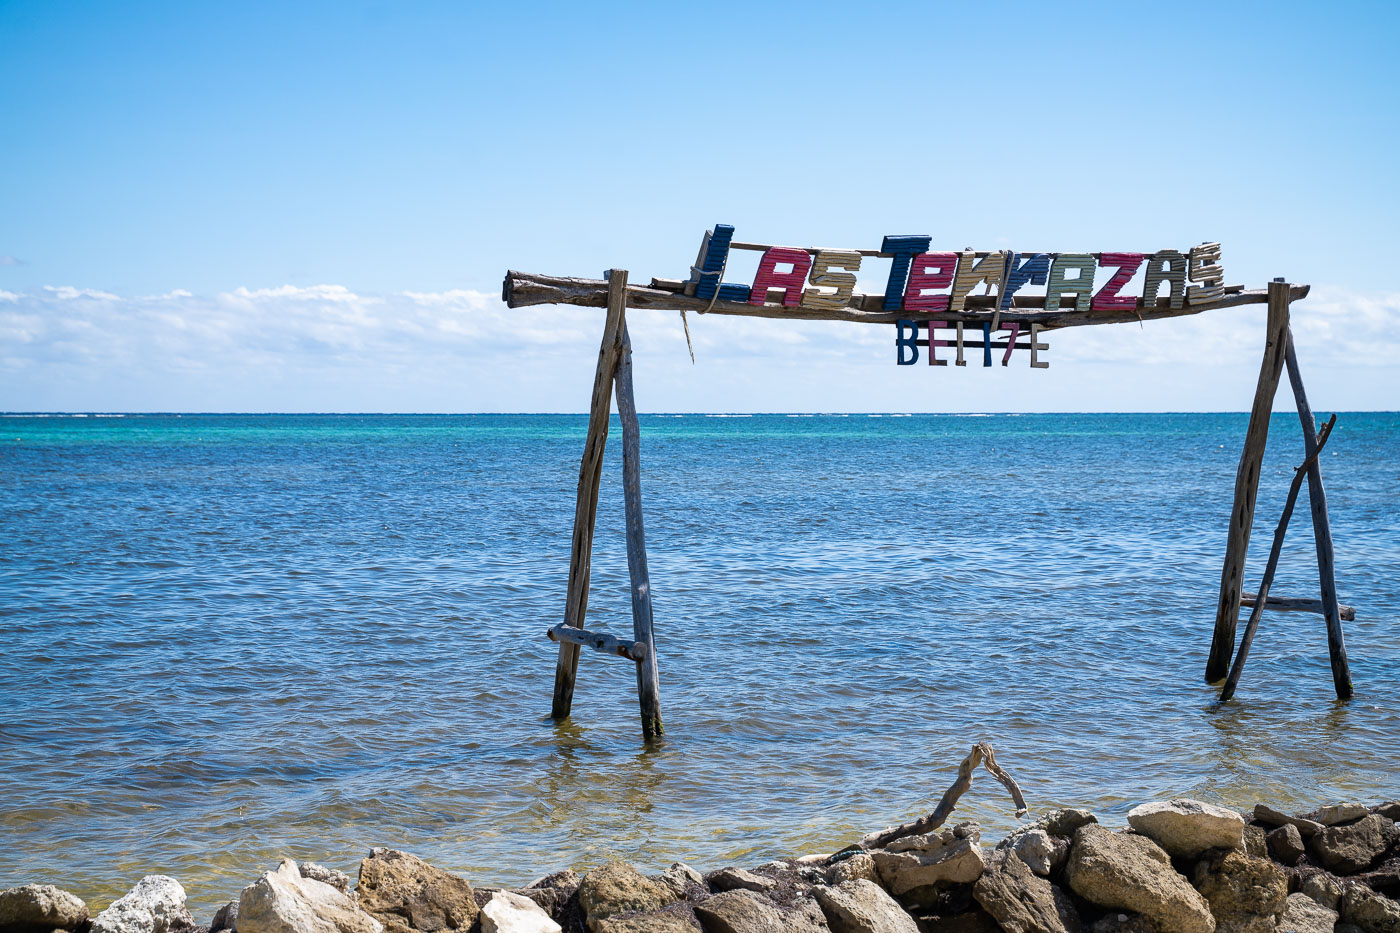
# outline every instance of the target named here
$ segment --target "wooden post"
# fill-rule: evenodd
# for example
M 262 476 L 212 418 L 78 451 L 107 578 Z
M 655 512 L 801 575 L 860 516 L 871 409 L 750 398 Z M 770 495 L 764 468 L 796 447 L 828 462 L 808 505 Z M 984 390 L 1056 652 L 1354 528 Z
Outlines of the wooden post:
M 622 351 L 615 378 L 616 397 L 622 432 L 626 543 L 631 590 L 635 641 L 645 645 L 646 652 L 637 662 L 637 682 L 643 737 L 648 740 L 659 737 L 664 731 L 660 707 L 658 668 L 654 641 L 653 618 L 641 501 L 639 425 L 633 390 L 630 338 L 624 321 L 622 329 Z
M 1284 364 L 1289 314 L 1290 290 L 1286 283 L 1276 281 L 1269 284 L 1265 350 L 1243 451 L 1237 473 L 1214 632 L 1205 674 L 1206 682 L 1215 683 L 1227 675 L 1234 649 L 1234 640 L 1240 604 L 1244 566 L 1253 521 L 1261 462 L 1264 455 L 1273 400 Z
M 1290 329 L 1287 333 L 1286 362 L 1290 383 L 1295 399 L 1304 437 L 1306 455 L 1312 460 L 1307 473 L 1312 521 L 1319 573 L 1322 609 L 1327 628 L 1330 660 L 1336 695 L 1340 699 L 1351 699 L 1353 690 L 1341 621 L 1341 611 L 1335 582 L 1334 553 L 1327 502 L 1316 454 L 1319 448 L 1315 420 L 1303 385 Z
M 609 273 L 607 311 L 592 395 L 588 428 L 578 484 L 564 624 L 583 629 L 587 605 L 591 568 L 591 553 L 603 459 L 609 424 L 613 383 L 621 350 L 625 311 L 627 271 L 614 269 Z M 580 649 L 579 644 L 561 640 L 556 672 L 552 711 L 553 719 L 564 719 L 570 715 Z

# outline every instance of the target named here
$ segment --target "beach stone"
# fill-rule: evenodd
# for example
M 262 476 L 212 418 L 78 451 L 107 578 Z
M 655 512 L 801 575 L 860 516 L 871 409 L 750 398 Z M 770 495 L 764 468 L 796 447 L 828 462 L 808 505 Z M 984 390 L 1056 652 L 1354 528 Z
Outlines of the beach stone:
M 1068 855 L 1068 842 L 1060 837 L 1053 836 L 1041 829 L 1034 829 L 1018 836 L 1012 846 L 1012 850 L 1037 876 L 1048 877 L 1052 871 L 1063 864 Z
M 1395 933 L 1400 930 L 1400 904 L 1375 892 L 1365 885 L 1353 883 L 1346 886 L 1340 905 L 1341 919 L 1358 927 L 1366 933 Z
M 1191 858 L 1213 848 L 1243 848 L 1244 818 L 1237 812 L 1195 800 L 1177 798 L 1172 800 L 1146 803 L 1130 810 L 1127 817 L 1130 827 L 1150 838 L 1173 857 Z
M 831 933 L 830 927 L 822 909 L 814 897 L 803 896 L 796 899 L 782 915 L 785 933 Z
M 1299 890 L 1320 905 L 1335 911 L 1338 907 L 1343 892 L 1341 885 L 1334 877 L 1321 873 L 1314 873 L 1306 877 L 1301 881 Z
M 296 862 L 285 858 L 275 871 L 268 872 L 242 891 L 238 905 L 236 927 L 238 933 L 383 933 L 384 926 L 349 897 L 327 884 L 302 876 Z
M 1158 933 L 1214 933 L 1215 923 L 1205 899 L 1172 867 L 1170 856 L 1146 836 L 1114 833 L 1094 823 L 1076 830 L 1064 876 L 1070 888 L 1081 897 L 1098 906 L 1143 914 L 1158 927 Z
M 35 931 L 73 930 L 85 925 L 89 917 L 88 907 L 83 900 L 75 895 L 51 885 L 39 884 L 28 884 L 0 891 L 0 930 L 24 933 Z
M 1038 874 L 1019 856 L 1005 851 L 996 852 L 973 887 L 973 895 L 978 904 L 1005 930 L 1017 933 L 1079 933 L 1082 921 L 1067 895 Z
M 669 886 L 644 878 L 634 866 L 622 861 L 613 861 L 584 875 L 579 886 L 579 902 L 591 931 L 599 933 L 598 922 L 614 914 L 629 912 L 655 912 L 678 898 Z
M 1274 933 L 1278 919 L 1283 913 L 1288 892 L 1287 877 L 1283 870 L 1267 859 L 1250 856 L 1236 850 L 1229 850 L 1200 861 L 1195 867 L 1196 888 L 1204 896 L 1215 919 L 1217 933 Z
M 1256 804 L 1253 813 L 1255 821 L 1271 826 L 1292 825 L 1296 827 L 1304 839 L 1308 839 L 1323 828 L 1321 824 L 1309 819 L 1290 816 L 1274 809 L 1264 804 Z
M 686 898 L 696 894 L 708 893 L 704 877 L 695 869 L 684 863 L 675 862 L 657 880 L 671 888 L 677 898 Z
M 1298 861 L 1306 852 L 1306 847 L 1296 826 L 1286 824 L 1273 830 L 1267 834 L 1268 849 L 1272 856 L 1280 862 L 1287 865 L 1296 865 Z
M 886 850 L 876 850 L 871 853 L 881 883 L 891 894 L 900 895 L 935 884 L 975 882 L 986 866 L 979 844 L 980 834 L 976 829 L 960 837 L 955 829 L 897 839 Z
M 236 922 L 238 907 L 238 900 L 233 900 L 218 909 L 211 920 L 210 927 L 210 933 L 218 933 L 223 930 L 234 930 Z
M 179 882 L 172 877 L 161 875 L 150 875 L 141 879 L 128 894 L 114 902 L 94 919 L 91 927 L 92 933 L 165 933 L 195 927 L 194 921 L 186 907 L 186 894 Z
M 1393 801 L 1379 805 L 1374 812 L 1394 822 L 1400 822 L 1400 801 Z
M 578 889 L 580 878 L 574 871 L 567 869 L 544 876 L 531 883 L 527 888 L 516 892 L 528 897 L 553 916 L 560 912 Z
M 1338 917 L 1337 911 L 1324 907 L 1302 892 L 1287 896 L 1285 909 L 1278 926 L 1279 933 L 1333 933 Z
M 1355 874 L 1365 870 L 1383 854 L 1387 847 L 1386 831 L 1393 824 L 1379 815 L 1372 814 L 1352 824 L 1328 826 L 1316 834 L 1309 842 L 1310 850 L 1328 870 L 1338 874 Z
M 782 933 L 785 929 L 782 918 L 776 906 L 758 894 L 748 889 L 735 889 L 711 897 L 695 905 L 695 913 L 705 933 Z
M 1267 842 L 1267 831 L 1261 826 L 1246 823 L 1243 830 L 1244 852 L 1250 856 L 1262 858 L 1269 858 L 1269 852 Z
M 833 933 L 920 933 L 911 916 L 879 885 L 866 880 L 851 880 L 835 886 L 816 888 L 815 895 Z
M 434 933 L 445 930 L 467 930 L 476 921 L 479 911 L 472 886 L 466 879 L 439 869 L 410 854 L 397 850 L 376 847 L 360 864 L 356 889 L 360 906 L 382 924 L 388 933 Z
M 1310 816 L 1313 820 L 1325 826 L 1334 826 L 1354 822 L 1368 815 L 1370 811 L 1364 804 L 1353 802 L 1326 806 L 1321 808 Z
M 302 877 L 322 882 L 335 888 L 344 894 L 351 895 L 352 880 L 346 873 L 312 862 L 304 861 L 299 863 L 299 870 Z
M 878 883 L 879 878 L 874 859 L 869 853 L 860 852 L 832 866 L 827 876 L 830 884 L 835 885 L 852 880 L 865 880 Z
M 1087 810 L 1074 808 L 1062 808 L 1050 812 L 1043 817 L 1045 830 L 1052 835 L 1071 838 L 1080 827 L 1089 824 L 1098 822 L 1097 817 L 1091 812 Z
M 717 892 L 723 892 L 735 890 L 746 890 L 765 894 L 777 885 L 772 879 L 761 876 L 740 868 L 726 867 L 710 874 L 707 879 L 711 889 Z
M 688 913 L 667 912 L 663 913 L 633 914 L 626 916 L 604 918 L 600 923 L 598 933 L 700 933 L 702 928 Z
M 561 933 L 562 929 L 543 908 L 530 898 L 508 891 L 496 891 L 480 910 L 480 925 L 482 933 Z

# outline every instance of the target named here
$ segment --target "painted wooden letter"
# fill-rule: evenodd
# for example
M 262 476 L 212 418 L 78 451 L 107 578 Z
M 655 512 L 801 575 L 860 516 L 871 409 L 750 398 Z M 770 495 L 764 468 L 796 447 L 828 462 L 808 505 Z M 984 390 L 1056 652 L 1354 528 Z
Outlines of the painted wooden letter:
M 1117 267 L 1118 271 L 1108 281 L 1093 297 L 1092 308 L 1096 311 L 1121 310 L 1137 310 L 1137 298 L 1119 294 L 1122 288 L 1126 286 L 1146 258 L 1143 254 L 1131 253 L 1106 253 L 1099 254 L 1099 267 Z
M 1006 264 L 1006 254 L 1002 252 L 991 253 L 978 263 L 974 252 L 967 251 L 960 254 L 955 278 L 950 298 L 949 311 L 960 312 L 964 310 L 966 297 L 980 284 L 997 285 L 1001 284 Z
M 783 289 L 782 305 L 786 307 L 797 307 L 801 302 L 803 290 L 811 264 L 811 255 L 804 250 L 784 247 L 771 247 L 763 254 L 750 292 L 749 305 L 762 305 L 767 303 L 769 288 Z M 777 267 L 786 264 L 791 266 L 790 271 L 780 272 Z
M 1075 310 L 1082 313 L 1089 311 L 1092 305 L 1093 278 L 1097 263 L 1093 255 L 1085 253 L 1080 254 L 1066 253 L 1056 256 L 1050 273 L 1043 307 L 1047 310 L 1059 310 L 1062 295 L 1073 293 L 1076 297 Z M 1071 271 L 1076 272 L 1076 278 L 1068 276 Z
M 1042 325 L 1034 323 L 1030 325 L 1030 366 L 1033 368 L 1048 368 L 1050 362 L 1038 360 L 1038 351 L 1049 350 L 1048 344 L 1036 342 L 1042 329 Z
M 896 325 L 896 341 L 897 365 L 912 365 L 918 362 L 919 354 L 917 341 L 919 330 L 917 322 L 909 320 L 897 320 Z M 907 359 L 905 353 L 906 348 L 910 353 Z
M 1143 291 L 1143 305 L 1146 309 L 1156 305 L 1157 293 L 1163 280 L 1169 283 L 1169 308 L 1174 309 L 1182 309 L 1185 301 L 1187 270 L 1187 259 L 1178 250 L 1159 250 L 1148 260 Z
M 1012 322 L 1001 326 L 1000 330 L 1010 330 L 1011 332 L 1007 342 L 1006 349 L 1002 361 L 1002 366 L 1008 366 L 1010 358 L 1015 347 L 1015 342 L 1020 332 L 1020 322 Z
M 735 228 L 731 225 L 717 224 L 713 231 L 707 233 L 702 243 L 701 256 L 692 272 L 692 279 L 697 281 L 695 297 L 708 301 L 714 298 L 724 301 L 745 302 L 749 300 L 750 289 L 746 285 L 720 282 L 725 266 Z
M 888 311 L 901 310 L 907 277 L 913 257 L 926 251 L 931 243 L 931 236 L 904 235 L 906 236 L 885 236 L 882 241 L 881 254 L 891 256 L 893 260 L 884 296 L 883 310 Z
M 951 345 L 949 341 L 936 339 L 935 332 L 936 328 L 948 329 L 948 322 L 940 320 L 929 320 L 927 324 L 928 330 L 928 361 L 930 366 L 947 366 L 947 361 L 936 358 L 936 347 Z
M 848 304 L 856 286 L 856 276 L 850 273 L 860 270 L 861 256 L 857 252 L 824 250 L 817 253 L 813 260 L 810 275 L 810 284 L 816 287 L 805 290 L 801 303 L 802 307 L 827 309 L 842 309 Z M 830 272 L 833 267 L 848 270 L 844 272 Z M 822 288 L 835 289 L 831 293 L 817 290 Z
M 903 306 L 906 311 L 921 311 L 940 312 L 948 309 L 949 294 L 924 294 L 924 292 L 948 288 L 953 282 L 958 254 L 950 252 L 926 253 L 915 256 L 911 261 Z
M 998 306 L 1000 311 L 1011 311 L 1013 297 L 1016 291 L 1028 283 L 1039 286 L 1046 285 L 1053 254 L 1045 253 L 1035 254 L 1018 265 L 1022 254 L 1011 252 Z
M 1187 300 L 1189 304 L 1199 304 L 1218 300 L 1224 295 L 1223 280 L 1223 269 L 1220 263 L 1221 255 L 1221 247 L 1219 243 L 1206 243 L 1190 249 L 1189 260 L 1189 277 L 1192 282 L 1200 283 L 1189 288 L 1187 292 Z

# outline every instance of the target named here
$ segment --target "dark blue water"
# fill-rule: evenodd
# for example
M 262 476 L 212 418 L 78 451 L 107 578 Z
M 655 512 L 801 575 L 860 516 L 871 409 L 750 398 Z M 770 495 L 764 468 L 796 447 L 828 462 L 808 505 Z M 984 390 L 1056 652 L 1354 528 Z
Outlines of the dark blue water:
M 1140 800 L 1178 793 L 1238 805 L 1400 797 L 1400 507 L 1400 414 L 1344 414 L 1324 456 L 1343 599 L 1359 612 L 1346 629 L 1358 697 L 1334 700 L 1320 616 L 1267 614 L 1236 701 L 1221 708 L 1203 677 L 1245 415 L 817 416 L 642 418 L 645 503 L 667 738 L 657 749 L 641 747 L 631 665 L 587 651 L 582 659 L 573 721 L 557 726 L 547 718 L 557 648 L 543 634 L 562 617 L 583 416 L 173 416 L 0 418 L 0 886 L 50 880 L 103 902 L 150 870 L 175 874 L 207 911 L 283 854 L 350 868 L 369 845 L 398 845 L 481 882 L 511 882 L 618 854 L 652 866 L 682 858 L 705 866 L 827 849 L 932 808 L 972 741 L 988 739 L 1035 807 L 1089 804 L 1111 819 Z M 631 632 L 616 427 L 600 503 L 589 628 Z M 1255 589 L 1301 442 L 1295 416 L 1277 415 L 1273 425 L 1246 588 Z M 1297 510 L 1274 593 L 1317 595 L 1307 503 Z M 982 776 L 958 810 L 1000 830 L 1015 822 L 1002 790 Z

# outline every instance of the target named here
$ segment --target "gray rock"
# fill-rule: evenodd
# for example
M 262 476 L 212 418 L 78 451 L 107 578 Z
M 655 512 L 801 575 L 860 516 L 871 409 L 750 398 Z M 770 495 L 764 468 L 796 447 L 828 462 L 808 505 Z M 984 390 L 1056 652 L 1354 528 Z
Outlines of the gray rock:
M 113 903 L 93 920 L 91 933 L 166 933 L 194 927 L 195 923 L 186 906 L 186 894 L 179 882 L 169 876 L 151 875 L 145 877 L 127 894 Z
M 496 891 L 480 910 L 479 916 L 482 933 L 561 933 L 561 928 L 542 907 L 530 898 L 507 891 Z
M 719 892 L 738 890 L 746 890 L 765 894 L 777 885 L 772 879 L 758 875 L 743 869 L 732 867 L 726 867 L 710 874 L 706 880 L 714 891 Z
M 312 862 L 304 861 L 299 863 L 299 871 L 303 877 L 322 882 L 335 888 L 344 894 L 351 895 L 352 879 L 346 873 Z
M 1379 805 L 1374 812 L 1382 816 L 1395 822 L 1400 822 L 1400 801 L 1393 801 Z
M 327 884 L 302 876 L 296 862 L 285 858 L 275 871 L 269 872 L 244 889 L 240 897 L 237 914 L 237 933 L 383 933 L 383 925 L 359 906 L 353 899 Z
M 1255 858 L 1235 849 L 1201 860 L 1196 867 L 1196 889 L 1205 897 L 1216 923 L 1217 933 L 1274 933 L 1279 918 L 1283 913 L 1288 892 L 1287 877 L 1282 869 L 1266 858 Z
M 796 899 L 789 909 L 784 912 L 782 917 L 785 933 L 831 933 L 829 924 L 821 907 L 814 898 L 804 896 Z
M 238 900 L 233 900 L 218 909 L 211 920 L 210 927 L 210 933 L 217 933 L 224 930 L 234 930 L 236 923 L 238 907 Z
M 1289 895 L 1286 901 L 1286 907 L 1278 926 L 1279 933 L 1333 933 L 1338 917 L 1338 913 L 1319 904 L 1302 892 Z
M 697 904 L 694 909 L 704 933 L 783 933 L 784 929 L 782 918 L 776 906 L 751 890 L 737 889 L 716 895 Z
M 1267 842 L 1267 832 L 1264 827 L 1247 823 L 1244 827 L 1244 850 L 1248 855 L 1261 858 L 1269 858 L 1269 852 Z
M 660 876 L 658 880 L 672 890 L 678 898 L 685 898 L 702 893 L 707 893 L 704 877 L 695 869 L 681 862 L 676 862 L 671 865 L 669 869 Z
M 386 848 L 373 848 L 369 856 L 361 861 L 356 889 L 359 905 L 383 925 L 387 933 L 435 933 L 439 931 L 468 930 L 476 921 L 479 911 L 472 886 L 466 879 L 439 869 L 408 853 Z
M 665 913 L 632 914 L 626 916 L 610 917 L 600 921 L 598 933 L 700 933 L 701 928 L 694 918 L 685 913 L 669 912 Z
M 835 886 L 816 888 L 815 895 L 833 933 L 920 933 L 912 918 L 884 889 L 871 881 L 853 880 Z
M 1021 857 L 1003 850 L 993 856 L 984 872 L 974 885 L 973 894 L 978 903 L 1003 929 L 1023 933 L 1077 933 L 1081 928 L 1080 919 L 1068 896 L 1036 873 Z
M 1092 824 L 1077 829 L 1065 869 L 1065 879 L 1075 893 L 1100 907 L 1140 913 L 1157 925 L 1160 933 L 1214 933 L 1215 923 L 1205 899 L 1174 869 L 1167 853 L 1145 836 L 1112 833 L 1103 827 Z
M 564 906 L 576 892 L 580 883 L 580 877 L 572 870 L 566 869 L 545 876 L 534 881 L 527 888 L 517 892 L 528 897 L 548 912 L 557 920 Z
M 1127 817 L 1130 827 L 1154 841 L 1172 857 L 1192 858 L 1212 848 L 1243 848 L 1244 821 L 1238 812 L 1199 801 L 1179 798 L 1168 801 L 1146 803 L 1130 810 Z
M 960 837 L 955 829 L 898 839 L 885 850 L 876 850 L 871 853 L 882 885 L 892 894 L 899 895 L 936 884 L 972 883 L 982 874 L 985 862 L 979 846 L 980 835 L 976 830 Z
M 830 884 L 835 885 L 852 880 L 866 880 L 878 883 L 879 878 L 874 859 L 869 853 L 861 852 L 839 862 L 832 866 L 827 875 Z
M 1321 873 L 1315 873 L 1305 877 L 1300 884 L 1300 892 L 1312 899 L 1321 906 L 1335 911 L 1338 907 L 1342 894 L 1342 887 L 1336 879 L 1329 875 Z
M 1341 920 L 1359 927 L 1365 933 L 1395 933 L 1400 930 L 1400 904 L 1374 892 L 1365 885 L 1353 883 L 1346 886 L 1341 903 Z
M 0 892 L 0 930 L 20 932 L 35 931 L 73 930 L 87 924 L 89 912 L 83 900 L 75 895 L 51 885 L 27 884 Z
M 598 925 L 601 920 L 615 914 L 630 912 L 655 912 L 678 898 L 668 885 L 645 878 L 631 865 L 622 861 L 614 861 L 588 873 L 582 878 L 579 888 L 579 902 L 591 931 L 599 933 Z
M 1082 826 L 1098 822 L 1097 817 L 1088 810 L 1072 808 L 1064 808 L 1049 812 L 1043 819 L 1045 830 L 1052 835 L 1070 838 Z
M 1340 874 L 1354 874 L 1364 871 L 1383 854 L 1387 847 L 1385 832 L 1392 824 L 1383 817 L 1372 814 L 1352 824 L 1329 826 L 1317 833 L 1309 842 L 1310 850 L 1328 870 Z
M 1069 845 L 1062 837 L 1053 836 L 1043 829 L 1033 829 L 1018 836 L 1011 847 L 1013 852 L 1036 874 L 1047 878 L 1054 870 L 1062 865 L 1067 857 Z
M 1296 826 L 1286 824 L 1269 832 L 1267 836 L 1268 849 L 1272 856 L 1280 862 L 1287 865 L 1296 865 L 1298 861 L 1307 851 L 1300 833 Z
M 1363 804 L 1355 802 L 1350 802 L 1322 807 L 1310 817 L 1324 826 L 1334 826 L 1353 822 L 1366 816 L 1371 811 Z
M 1291 825 L 1298 829 L 1303 838 L 1307 839 L 1323 828 L 1321 824 L 1309 819 L 1290 816 L 1274 809 L 1264 804 L 1257 804 L 1254 809 L 1253 814 L 1256 821 L 1270 826 Z

